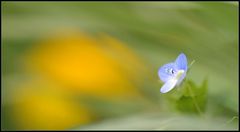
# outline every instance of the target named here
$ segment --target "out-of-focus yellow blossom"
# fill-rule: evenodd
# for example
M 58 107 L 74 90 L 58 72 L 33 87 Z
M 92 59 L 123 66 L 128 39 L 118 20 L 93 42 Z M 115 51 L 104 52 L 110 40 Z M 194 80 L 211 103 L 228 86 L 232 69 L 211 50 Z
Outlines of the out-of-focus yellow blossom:
M 30 57 L 29 62 L 29 69 L 36 71 L 54 81 L 62 85 L 69 89 L 76 91 L 81 94 L 89 96 L 107 97 L 134 96 L 138 95 L 136 87 L 133 80 L 139 77 L 138 73 L 140 69 L 141 65 L 137 58 L 131 51 L 131 50 L 115 39 L 105 35 L 102 37 L 97 39 L 86 35 L 87 34 L 77 33 L 73 33 L 67 34 L 62 33 L 62 34 L 53 36 L 50 38 L 45 40 L 36 46 L 28 56 Z
M 70 99 L 65 95 L 61 94 L 61 92 L 53 89 L 50 85 L 35 83 L 37 82 L 32 82 L 34 83 L 25 84 L 17 88 L 19 89 L 15 91 L 13 95 L 15 99 L 13 107 L 13 115 L 14 121 L 17 125 L 17 129 L 26 130 L 57 130 L 68 129 L 80 126 L 89 123 L 92 119 L 91 113 L 89 111 L 86 107 Z

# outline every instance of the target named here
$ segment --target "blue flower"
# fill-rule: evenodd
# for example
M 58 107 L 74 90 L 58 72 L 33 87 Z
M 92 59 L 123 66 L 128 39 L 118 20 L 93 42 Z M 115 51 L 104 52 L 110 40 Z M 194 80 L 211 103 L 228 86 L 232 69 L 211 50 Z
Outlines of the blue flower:
M 186 56 L 184 53 L 181 53 L 174 62 L 169 63 L 164 65 L 159 69 L 158 74 L 160 78 L 165 84 L 161 87 L 160 92 L 163 93 L 169 92 L 171 90 L 176 86 L 179 86 L 185 77 L 188 69 L 187 57 Z

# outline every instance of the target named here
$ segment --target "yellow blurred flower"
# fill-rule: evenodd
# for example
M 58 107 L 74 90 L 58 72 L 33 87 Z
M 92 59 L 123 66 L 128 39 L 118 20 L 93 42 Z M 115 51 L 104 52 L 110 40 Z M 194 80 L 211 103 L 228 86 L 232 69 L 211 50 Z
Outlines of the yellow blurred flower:
M 69 99 L 66 95 L 61 94 L 59 90 L 57 91 L 53 89 L 53 87 L 47 84 L 36 82 L 25 83 L 21 86 L 14 92 L 13 96 L 16 100 L 13 106 L 13 115 L 14 121 L 17 125 L 17 129 L 24 130 L 55 130 L 70 129 L 75 127 L 79 127 L 81 125 L 86 124 L 92 121 L 92 117 L 91 114 L 87 108 L 81 104 Z
M 81 94 L 88 95 L 104 97 L 129 96 L 133 96 L 138 95 L 136 87 L 132 80 L 139 77 L 138 71 L 139 73 L 141 69 L 141 63 L 137 58 L 131 51 L 131 50 L 115 39 L 105 35 L 98 39 L 91 37 L 81 33 L 77 33 L 73 33 L 67 34 L 62 33 L 62 34 L 53 36 L 37 45 L 33 50 L 32 48 L 32 53 L 28 54 L 29 60 L 29 69 L 36 71 L 48 78 L 53 80 L 69 89 L 76 91 Z

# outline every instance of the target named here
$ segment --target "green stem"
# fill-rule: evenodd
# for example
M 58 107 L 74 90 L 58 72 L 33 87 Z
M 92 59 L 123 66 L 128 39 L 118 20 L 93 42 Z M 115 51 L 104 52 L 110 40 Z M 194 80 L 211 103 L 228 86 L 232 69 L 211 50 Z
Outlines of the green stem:
M 190 70 L 192 65 L 196 62 L 195 61 L 194 59 L 190 64 L 189 66 L 188 64 L 188 68 L 187 72 L 188 74 Z
M 238 116 L 234 116 L 231 118 L 232 119 L 228 121 L 224 124 L 221 126 L 225 126 L 229 124 L 235 120 L 236 119 L 238 119 Z
M 187 83 L 189 85 L 187 86 L 190 93 L 190 95 L 193 99 L 194 104 L 197 110 L 200 115 L 203 115 L 203 113 L 200 108 L 196 101 L 195 96 L 194 97 L 193 93 L 191 89 L 191 86 Z
M 195 62 L 195 60 L 193 60 L 188 67 L 190 68 Z
M 227 121 L 227 123 L 225 124 L 227 124 L 231 123 L 234 119 L 238 119 L 238 116 L 234 116 L 231 120 Z

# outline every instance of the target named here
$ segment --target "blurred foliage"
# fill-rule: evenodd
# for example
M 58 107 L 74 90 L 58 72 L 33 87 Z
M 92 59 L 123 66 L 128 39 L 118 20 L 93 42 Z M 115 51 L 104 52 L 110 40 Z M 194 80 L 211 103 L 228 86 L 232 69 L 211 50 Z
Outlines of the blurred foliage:
M 207 80 L 206 80 L 203 82 L 201 87 L 196 87 L 196 86 L 192 81 L 188 80 L 182 85 L 185 85 L 181 87 L 176 91 L 167 95 L 170 101 L 169 103 L 174 105 L 176 110 L 180 111 L 180 112 L 189 114 L 193 113 L 198 114 L 203 114 L 204 111 L 205 113 L 207 102 Z
M 238 88 L 239 84 L 238 69 L 239 15 L 238 2 L 2 2 L 2 69 L 2 109 L 1 114 L 2 130 L 57 129 L 123 129 L 188 130 L 238 130 Z M 157 75 L 158 68 L 170 60 L 174 59 L 180 52 L 184 52 L 188 58 L 188 62 L 196 60 L 181 87 L 177 88 L 166 94 L 160 94 L 158 89 L 162 86 Z M 204 116 L 196 116 L 197 111 L 196 103 Z
M 80 128 L 80 130 L 235 130 L 237 129 L 233 128 L 238 126 L 238 125 L 235 121 L 234 126 L 227 123 L 229 122 L 224 122 L 224 120 L 220 118 L 215 119 L 213 118 L 209 119 L 199 118 L 195 116 L 191 116 L 171 115 L 162 115 L 158 113 L 147 114 L 145 113 L 146 114 L 137 115 L 133 116 L 123 117 L 119 119 L 112 119 L 102 122 L 96 124 L 90 125 L 83 127 Z M 79 128 L 75 129 L 72 130 L 79 130 Z

